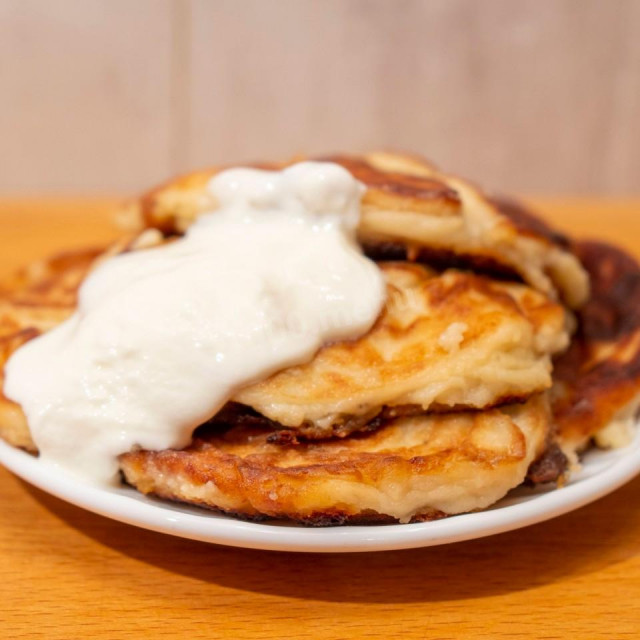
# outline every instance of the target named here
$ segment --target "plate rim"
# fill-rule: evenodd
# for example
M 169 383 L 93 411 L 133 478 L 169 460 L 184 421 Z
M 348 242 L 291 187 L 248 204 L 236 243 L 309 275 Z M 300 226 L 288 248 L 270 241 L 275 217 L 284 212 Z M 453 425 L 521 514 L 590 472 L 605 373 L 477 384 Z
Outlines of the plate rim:
M 203 542 L 250 549 L 295 552 L 364 552 L 408 549 L 460 542 L 514 530 L 548 520 L 579 508 L 612 492 L 640 473 L 640 423 L 637 423 L 632 443 L 625 448 L 594 453 L 613 458 L 611 462 L 602 470 L 584 478 L 579 471 L 566 486 L 533 495 L 526 500 L 485 510 L 422 523 L 378 525 L 352 525 L 317 528 L 248 522 L 190 506 L 163 502 L 144 496 L 131 488 L 121 487 L 107 488 L 80 481 L 77 477 L 7 443 L 0 439 L 0 463 L 18 477 L 45 492 L 85 510 L 137 527 Z

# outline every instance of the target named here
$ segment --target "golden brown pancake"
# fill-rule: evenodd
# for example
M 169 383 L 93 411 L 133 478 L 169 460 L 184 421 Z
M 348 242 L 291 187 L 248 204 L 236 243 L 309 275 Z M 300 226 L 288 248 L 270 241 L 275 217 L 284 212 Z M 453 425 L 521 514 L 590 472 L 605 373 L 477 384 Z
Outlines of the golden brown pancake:
M 640 265 L 624 251 L 610 245 L 594 242 L 580 242 L 574 248 L 590 275 L 592 284 L 592 294 L 588 303 L 578 312 L 578 331 L 569 350 L 556 361 L 554 373 L 553 408 L 563 446 L 569 452 L 583 449 L 594 436 L 601 446 L 618 446 L 624 443 L 640 400 Z
M 35 263 L 0 282 L 0 385 L 4 384 L 4 363 L 15 350 L 27 341 L 56 326 L 72 314 L 75 308 L 78 287 L 101 251 L 91 249 L 81 251 L 64 253 L 47 260 Z M 0 436 L 13 445 L 35 452 L 36 448 L 32 440 L 21 408 L 0 393 Z
M 367 424 L 385 407 L 416 407 L 422 411 L 432 408 L 483 408 L 530 395 L 549 388 L 551 384 L 551 354 L 562 351 L 568 344 L 567 316 L 563 308 L 526 285 L 492 281 L 484 277 L 452 270 L 439 274 L 420 265 L 398 262 L 379 264 L 387 282 L 387 301 L 382 314 L 370 332 L 357 340 L 332 344 L 319 351 L 311 362 L 281 371 L 267 379 L 241 389 L 233 398 L 283 426 L 293 428 L 306 437 L 328 437 L 335 433 L 344 435 Z
M 419 521 L 485 508 L 523 482 L 554 482 L 565 468 L 566 459 L 556 444 L 556 427 L 563 450 L 570 454 L 587 446 L 593 437 L 601 445 L 621 443 L 619 421 L 635 412 L 640 394 L 640 266 L 620 250 L 594 242 L 574 245 L 515 202 L 488 199 L 468 183 L 440 173 L 418 157 L 379 153 L 358 157 L 332 157 L 367 185 L 359 239 L 371 257 L 395 259 L 379 263 L 388 284 L 388 303 L 371 331 L 357 340 L 327 345 L 308 364 L 290 368 L 240 390 L 220 413 L 196 430 L 192 445 L 181 451 L 132 451 L 119 457 L 126 480 L 143 492 L 253 518 L 287 518 L 310 524 Z M 204 187 L 214 171 L 191 175 L 149 194 L 133 208 L 148 230 L 134 240 L 126 239 L 107 250 L 70 253 L 36 265 L 0 284 L 0 363 L 20 345 L 59 324 L 74 311 L 79 284 L 97 261 L 114 253 L 151 247 L 183 231 L 198 214 L 214 207 Z M 11 443 L 37 453 L 20 407 L 0 396 L 0 435 Z M 551 396 L 551 357 L 567 346 L 569 314 L 555 301 L 555 293 L 577 312 L 578 331 L 568 352 L 556 359 Z M 593 293 L 587 301 L 587 271 L 593 280 Z M 478 270 L 480 275 L 453 269 L 451 265 Z M 488 278 L 487 273 L 512 278 L 510 282 Z
M 249 518 L 286 518 L 313 525 L 427 520 L 488 507 L 524 480 L 530 464 L 545 448 L 551 425 L 546 396 L 542 394 L 533 397 L 526 403 L 489 410 L 426 415 L 393 419 L 376 431 L 343 439 L 287 445 L 270 442 L 270 430 L 214 422 L 199 430 L 191 446 L 181 451 L 136 451 L 119 456 L 125 480 L 144 493 L 207 507 Z
M 4 382 L 4 365 L 12 353 L 23 344 L 60 324 L 75 311 L 78 288 L 90 270 L 101 260 L 120 252 L 141 249 L 156 245 L 161 241 L 157 233 L 147 231 L 132 237 L 126 236 L 105 249 L 87 249 L 61 253 L 33 264 L 0 281 L 0 436 L 10 443 L 33 452 L 38 451 L 31 438 L 26 419 L 20 407 L 5 397 L 1 390 Z
M 531 224 L 532 215 L 523 216 L 505 206 L 504 211 L 468 182 L 436 170 L 427 162 L 415 156 L 377 152 L 358 156 L 336 155 L 316 158 L 341 164 L 368 187 L 362 201 L 362 212 L 358 235 L 359 241 L 372 256 L 385 259 L 389 257 L 432 263 L 446 262 L 451 266 L 459 265 L 517 276 L 547 295 L 558 295 L 572 307 L 579 307 L 588 296 L 588 279 L 579 262 L 556 234 L 548 234 L 544 224 Z M 166 233 L 182 233 L 199 214 L 215 209 L 216 204 L 205 187 L 211 178 L 225 166 L 191 174 L 160 186 L 129 205 L 127 214 L 134 225 L 157 228 Z M 290 162 L 255 165 L 266 168 L 282 168 Z
M 336 434 L 344 437 L 354 430 L 371 429 L 371 422 L 385 416 L 421 412 L 427 409 L 484 408 L 531 395 L 551 387 L 551 356 L 568 345 L 567 316 L 562 307 L 524 284 L 491 281 L 485 277 L 451 270 L 440 274 L 421 265 L 405 263 L 379 264 L 388 283 L 388 298 L 383 312 L 371 331 L 357 340 L 326 345 L 308 364 L 291 368 L 240 390 L 232 399 L 251 407 L 283 428 L 294 429 L 305 438 L 323 438 Z M 6 288 L 0 345 L 3 364 L 15 348 L 65 319 L 74 310 L 76 290 L 98 253 L 94 252 L 43 262 L 13 282 L 17 289 Z M 0 415 L 6 415 L 0 430 L 13 443 L 33 450 L 25 419 L 19 407 L 4 397 L 0 398 Z

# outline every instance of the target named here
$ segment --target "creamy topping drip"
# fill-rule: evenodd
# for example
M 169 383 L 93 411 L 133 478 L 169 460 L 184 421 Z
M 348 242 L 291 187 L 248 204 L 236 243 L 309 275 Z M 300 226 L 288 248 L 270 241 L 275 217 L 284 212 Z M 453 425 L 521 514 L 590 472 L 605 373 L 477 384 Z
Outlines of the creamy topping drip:
M 194 428 L 214 415 L 237 389 L 281 369 L 308 361 L 325 342 L 359 337 L 371 327 L 384 304 L 385 286 L 380 270 L 363 255 L 354 241 L 364 187 L 344 169 L 336 164 L 303 162 L 278 172 L 233 168 L 214 177 L 208 186 L 219 208 L 200 217 L 182 238 L 162 246 L 123 254 L 105 260 L 86 279 L 79 292 L 78 310 L 68 321 L 17 350 L 6 365 L 5 395 L 22 406 L 42 458 L 99 482 L 115 481 L 118 455 L 136 446 L 157 450 L 187 446 Z

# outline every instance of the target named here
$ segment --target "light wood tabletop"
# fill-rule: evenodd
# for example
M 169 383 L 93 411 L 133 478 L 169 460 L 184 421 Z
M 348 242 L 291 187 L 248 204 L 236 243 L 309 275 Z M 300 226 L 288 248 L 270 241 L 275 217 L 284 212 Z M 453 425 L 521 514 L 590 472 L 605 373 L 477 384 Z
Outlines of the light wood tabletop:
M 640 638 L 640 477 L 595 503 L 549 522 L 497 536 L 445 546 L 397 552 L 317 555 L 252 551 L 205 544 L 145 531 L 92 514 L 53 498 L 0 469 L 0 638 L 270 638 L 570 638 Z M 52 251 L 110 240 L 117 234 L 108 222 L 114 200 L 0 200 L 1 241 L 0 268 L 3 272 Z M 614 201 L 558 199 L 537 202 L 548 219 L 578 235 L 618 241 L 640 258 L 640 200 Z

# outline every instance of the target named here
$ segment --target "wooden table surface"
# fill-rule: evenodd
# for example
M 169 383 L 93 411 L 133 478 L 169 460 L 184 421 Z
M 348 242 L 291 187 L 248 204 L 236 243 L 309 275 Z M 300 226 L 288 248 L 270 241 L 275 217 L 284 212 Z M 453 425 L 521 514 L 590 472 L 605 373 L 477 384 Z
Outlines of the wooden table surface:
M 199 543 L 145 531 L 85 512 L 35 489 L 0 468 L 0 638 L 269 638 L 580 638 L 640 638 L 640 477 L 602 500 L 552 521 L 494 537 L 434 548 L 383 553 L 318 555 L 251 551 Z M 50 200 L 0 200 L 1 247 L 0 270 L 4 272 L 49 251 L 107 240 L 116 235 L 108 220 L 113 200 Z M 579 235 L 618 241 L 640 257 L 640 200 L 606 201 L 557 199 L 538 202 L 548 218 Z

